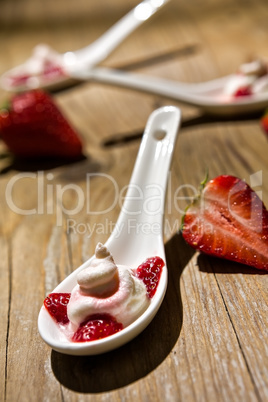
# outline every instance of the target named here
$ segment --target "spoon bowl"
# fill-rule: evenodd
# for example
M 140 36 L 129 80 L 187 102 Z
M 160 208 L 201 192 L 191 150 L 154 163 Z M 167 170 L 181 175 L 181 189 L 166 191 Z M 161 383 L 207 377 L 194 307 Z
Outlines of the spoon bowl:
M 181 117 L 180 111 L 177 107 L 167 106 L 154 111 L 148 119 L 124 203 L 117 222 L 111 235 L 105 244 L 112 254 L 117 265 L 126 265 L 135 269 L 149 257 L 158 256 L 162 258 L 165 263 L 156 292 L 146 310 L 138 319 L 118 333 L 96 341 L 77 343 L 69 341 L 61 331 L 59 327 L 42 305 L 38 319 L 38 326 L 39 332 L 44 341 L 55 350 L 65 354 L 80 355 L 93 355 L 103 353 L 121 346 L 135 337 L 149 324 L 157 312 L 163 300 L 167 285 L 167 271 L 163 237 L 163 219 L 165 195 L 169 170 Z M 52 293 L 70 293 L 76 284 L 76 277 L 79 272 L 90 265 L 90 258 L 66 278 L 54 289 Z

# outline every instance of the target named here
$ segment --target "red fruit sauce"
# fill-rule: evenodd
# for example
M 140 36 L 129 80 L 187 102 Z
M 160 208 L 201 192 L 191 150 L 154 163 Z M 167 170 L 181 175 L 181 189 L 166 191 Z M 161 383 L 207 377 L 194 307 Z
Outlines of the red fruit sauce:
M 123 329 L 123 325 L 115 320 L 116 319 L 108 314 L 94 314 L 81 324 L 77 330 L 73 335 L 71 339 L 74 342 L 86 342 L 101 339 L 116 333 Z M 144 262 L 135 270 L 133 270 L 134 275 L 138 278 L 143 281 L 147 289 L 147 295 L 150 299 L 154 296 L 160 279 L 164 262 L 160 257 L 151 257 Z M 66 325 L 69 321 L 67 314 L 67 305 L 70 299 L 70 293 L 50 293 L 44 301 L 44 305 L 51 316 L 58 324 Z

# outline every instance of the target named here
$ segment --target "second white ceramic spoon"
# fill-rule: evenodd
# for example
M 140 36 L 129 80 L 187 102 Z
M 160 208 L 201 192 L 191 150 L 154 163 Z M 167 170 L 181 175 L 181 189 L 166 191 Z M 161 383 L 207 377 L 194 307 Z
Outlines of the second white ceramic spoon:
M 197 107 L 210 114 L 225 115 L 234 115 L 259 111 L 264 109 L 268 104 L 268 91 L 257 93 L 247 96 L 241 96 L 236 98 L 224 95 L 224 89 L 227 83 L 236 76 L 230 75 L 214 80 L 206 82 L 193 84 L 184 83 L 160 78 L 105 68 L 95 68 L 89 71 L 83 70 L 74 72 L 74 78 L 82 80 L 87 80 L 106 83 L 142 91 L 162 96 Z
M 143 0 L 103 34 L 94 42 L 82 49 L 75 51 L 70 51 L 63 54 L 58 53 L 46 45 L 40 45 L 35 48 L 31 57 L 24 63 L 4 73 L 0 79 L 1 86 L 8 91 L 16 92 L 28 90 L 35 88 L 53 89 L 66 86 L 73 82 L 72 73 L 79 68 L 83 68 L 87 70 L 103 61 L 124 39 L 169 1 L 170 0 Z M 46 71 L 46 64 L 48 66 Z
M 167 270 L 163 239 L 163 219 L 165 195 L 169 170 L 181 117 L 180 111 L 177 107 L 167 106 L 154 111 L 151 115 L 146 126 L 124 203 L 115 228 L 106 244 L 114 258 L 116 264 L 125 265 L 133 268 L 137 267 L 149 257 L 158 256 L 162 258 L 165 263 L 156 292 L 147 309 L 138 319 L 118 333 L 96 341 L 77 343 L 68 340 L 43 306 L 40 312 L 38 320 L 38 328 L 41 336 L 45 342 L 55 350 L 66 354 L 77 355 L 91 355 L 103 353 L 121 346 L 139 334 L 151 321 L 157 312 L 163 300 L 167 285 Z M 90 259 L 77 269 L 52 291 L 60 293 L 71 292 L 76 284 L 77 273 L 84 269 L 90 264 Z

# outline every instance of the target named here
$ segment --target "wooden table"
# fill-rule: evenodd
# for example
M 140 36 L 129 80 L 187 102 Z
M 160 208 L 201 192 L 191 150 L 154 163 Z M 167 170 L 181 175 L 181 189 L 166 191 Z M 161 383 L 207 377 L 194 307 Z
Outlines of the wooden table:
M 268 401 L 267 302 L 267 275 L 239 264 L 200 255 L 187 246 L 178 231 L 183 209 L 208 170 L 211 178 L 221 174 L 231 174 L 246 180 L 261 196 L 268 206 L 268 183 L 267 140 L 260 126 L 260 114 L 233 119 L 212 118 L 204 115 L 198 109 L 156 96 L 96 83 L 88 82 L 53 95 L 56 102 L 83 139 L 85 159 L 79 162 L 65 165 L 19 163 L 6 153 L 6 148 L 1 143 L 0 166 L 1 203 L 0 322 L 0 401 L 7 401 L 185 401 Z M 107 240 L 120 209 L 118 202 L 111 208 L 114 197 L 113 180 L 120 190 L 128 184 L 145 124 L 150 113 L 157 107 L 171 104 L 180 106 L 183 118 L 171 170 L 165 216 L 165 244 L 169 274 L 168 290 L 160 311 L 147 329 L 129 344 L 105 355 L 90 357 L 73 357 L 53 352 L 38 336 L 37 317 L 44 298 L 62 279 L 91 255 L 97 242 Z M 249 0 L 243 3 L 233 0 L 173 1 L 134 33 L 101 64 L 187 82 L 196 82 L 215 78 L 235 71 L 239 64 L 255 56 L 267 56 L 268 14 L 267 0 Z M 48 43 L 60 52 L 80 48 L 93 41 L 136 4 L 135 0 L 99 0 L 67 2 L 62 0 L 41 2 L 12 0 L 1 3 L 0 23 L 1 73 L 25 60 L 37 43 Z M 74 185 L 85 194 L 86 203 L 74 214 L 78 201 Z M 0 101 L 8 95 L 0 91 Z M 7 188 L 12 189 L 10 197 L 6 192 Z M 175 194 L 180 194 L 181 199 L 175 199 Z

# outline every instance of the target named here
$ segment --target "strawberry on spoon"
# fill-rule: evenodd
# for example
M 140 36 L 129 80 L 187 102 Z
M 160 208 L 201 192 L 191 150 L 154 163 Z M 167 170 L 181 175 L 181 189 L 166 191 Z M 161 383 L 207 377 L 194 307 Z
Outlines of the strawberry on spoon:
M 193 247 L 201 252 L 214 256 L 231 260 L 251 266 L 259 269 L 268 270 L 268 212 L 263 203 L 257 195 L 245 182 L 238 178 L 227 175 L 222 175 L 202 184 L 201 194 L 188 208 L 183 219 L 182 232 L 184 239 Z
M 40 90 L 34 90 L 15 95 L 11 100 L 9 105 L 0 109 L 0 136 L 14 156 L 28 158 L 53 157 L 72 159 L 82 156 L 82 146 L 81 141 L 76 133 L 53 101 L 52 97 L 45 92 Z

